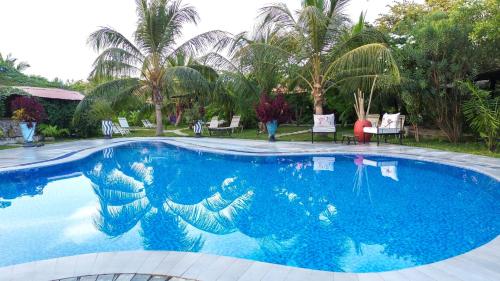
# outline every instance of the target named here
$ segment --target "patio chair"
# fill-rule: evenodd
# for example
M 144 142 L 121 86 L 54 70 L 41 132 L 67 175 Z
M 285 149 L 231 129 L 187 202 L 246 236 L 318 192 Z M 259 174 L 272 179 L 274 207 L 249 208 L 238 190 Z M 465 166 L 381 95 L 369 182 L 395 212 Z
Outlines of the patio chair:
M 208 124 L 208 125 L 207 129 L 210 136 L 211 136 L 213 131 L 214 133 L 219 127 L 219 123 L 218 116 L 214 116 Z
M 380 119 L 380 114 L 369 114 L 366 116 L 366 120 L 370 121 L 370 122 L 372 125 L 372 127 L 378 127 Z
M 118 120 L 120 126 L 123 130 L 127 131 L 127 134 L 131 133 L 130 132 L 130 127 L 126 118 L 123 117 L 119 117 Z
M 150 122 L 147 118 L 146 121 L 150 127 L 151 128 L 156 128 L 157 127 L 156 124 L 151 123 L 151 120 Z
M 326 133 L 324 134 L 333 133 L 334 135 L 334 141 L 336 144 L 336 133 L 335 118 L 334 114 L 329 114 L 331 115 L 314 115 L 314 125 L 311 130 L 311 140 L 313 144 L 314 142 L 314 134 L 317 133 Z
M 146 120 L 142 119 L 144 120 L 141 120 L 142 123 L 144 128 L 150 128 L 148 122 L 147 124 Z
M 396 114 L 387 114 L 387 113 L 383 115 L 382 122 L 377 126 L 367 127 L 363 128 L 363 132 L 365 135 L 368 134 L 376 135 L 377 139 L 377 146 L 380 142 L 380 136 L 384 136 L 384 141 L 387 142 L 387 136 L 393 135 L 399 137 L 400 144 L 402 144 L 403 134 L 404 132 L 403 127 L 404 129 L 405 116 L 398 113 Z
M 113 123 L 112 126 L 113 134 L 119 135 L 117 134 L 119 134 L 123 136 L 130 134 L 130 131 L 128 131 L 124 129 L 118 124 L 117 123 Z
M 398 161 L 376 161 L 368 159 L 363 159 L 363 165 L 375 167 L 379 167 L 381 172 L 381 176 L 389 178 L 395 181 L 399 181 L 398 173 L 397 169 L 398 163 Z
M 152 124 L 149 120 L 145 119 L 141 120 L 145 128 L 155 128 L 156 126 Z
M 241 133 L 243 129 L 243 126 L 240 125 L 241 117 L 241 116 L 236 115 L 234 116 L 233 116 L 229 127 L 218 127 L 215 129 L 212 130 L 217 130 L 221 132 L 233 133 L 239 129 Z

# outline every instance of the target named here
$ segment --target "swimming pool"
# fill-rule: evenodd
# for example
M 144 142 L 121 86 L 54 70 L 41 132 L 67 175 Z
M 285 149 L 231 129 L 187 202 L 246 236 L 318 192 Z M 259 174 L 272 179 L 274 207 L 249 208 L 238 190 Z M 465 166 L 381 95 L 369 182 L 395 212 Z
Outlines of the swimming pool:
M 500 233 L 500 182 L 481 174 L 460 168 L 418 161 L 384 157 L 355 155 L 253 157 L 229 156 L 191 151 L 160 143 L 134 143 L 104 150 L 79 161 L 38 169 L 0 174 L 0 266 L 56 257 L 95 252 L 143 249 L 203 252 L 313 269 L 353 272 L 372 272 L 398 269 L 439 261 L 471 250 L 490 241 Z

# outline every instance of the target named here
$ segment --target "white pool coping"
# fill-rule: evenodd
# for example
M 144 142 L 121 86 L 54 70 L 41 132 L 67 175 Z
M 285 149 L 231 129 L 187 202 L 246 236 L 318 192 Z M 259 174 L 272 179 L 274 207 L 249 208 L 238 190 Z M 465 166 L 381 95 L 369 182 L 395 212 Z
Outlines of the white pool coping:
M 464 281 L 475 280 L 479 281 L 500 280 L 500 235 L 487 244 L 461 255 L 435 263 L 401 270 L 375 273 L 345 273 L 311 270 L 227 257 L 198 253 L 142 251 L 89 254 L 71 257 L 65 257 L 0 268 L 0 280 L 51 280 L 86 275 L 117 273 L 138 273 L 176 276 L 188 279 L 203 280 L 331 280 L 377 280 L 382 281 L 427 280 L 434 281 L 449 280 Z M 474 155 L 395 145 L 346 145 L 326 143 L 284 142 L 270 143 L 262 141 L 209 138 L 124 138 L 109 140 L 88 140 L 49 145 L 38 148 L 19 148 L 0 151 L 0 172 L 34 168 L 64 163 L 84 158 L 102 149 L 139 141 L 146 142 L 163 142 L 188 149 L 235 155 L 263 156 L 284 155 L 332 154 L 350 154 L 379 155 L 428 161 L 460 167 L 486 174 L 495 179 L 500 181 L 500 159 Z

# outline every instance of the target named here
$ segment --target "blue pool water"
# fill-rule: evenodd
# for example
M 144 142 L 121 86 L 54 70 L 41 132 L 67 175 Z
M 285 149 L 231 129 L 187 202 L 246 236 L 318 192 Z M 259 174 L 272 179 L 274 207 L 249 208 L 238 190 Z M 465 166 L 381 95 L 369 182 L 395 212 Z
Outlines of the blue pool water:
M 416 266 L 442 260 L 471 250 L 495 238 L 500 232 L 500 184 L 496 180 L 469 170 L 424 162 L 383 157 L 338 155 L 329 156 L 273 157 L 237 157 L 190 151 L 158 143 L 136 143 L 102 151 L 79 161 L 40 169 L 0 174 L 0 266 L 4 266 L 48 258 L 95 252 L 146 249 L 202 252 L 307 268 L 333 271 L 362 272 L 384 271 Z

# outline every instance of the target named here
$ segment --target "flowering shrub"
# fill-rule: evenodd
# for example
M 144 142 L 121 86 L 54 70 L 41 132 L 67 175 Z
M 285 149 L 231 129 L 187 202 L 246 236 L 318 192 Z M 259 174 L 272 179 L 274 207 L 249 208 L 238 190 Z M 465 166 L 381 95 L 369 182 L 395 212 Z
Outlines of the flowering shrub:
M 13 112 L 13 119 L 22 122 L 27 122 L 29 127 L 31 127 L 33 122 L 39 122 L 43 121 L 46 117 L 46 113 L 44 107 L 34 98 L 23 96 L 19 96 L 14 99 L 11 103 L 11 109 Z
M 283 94 L 279 94 L 275 96 L 275 98 L 270 97 L 269 95 L 265 93 L 261 95 L 259 102 L 255 108 L 257 117 L 261 122 L 266 123 L 275 120 L 277 120 L 279 124 L 288 121 L 290 117 L 290 112 L 288 104 L 284 98 Z

